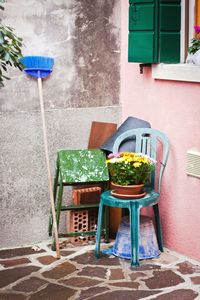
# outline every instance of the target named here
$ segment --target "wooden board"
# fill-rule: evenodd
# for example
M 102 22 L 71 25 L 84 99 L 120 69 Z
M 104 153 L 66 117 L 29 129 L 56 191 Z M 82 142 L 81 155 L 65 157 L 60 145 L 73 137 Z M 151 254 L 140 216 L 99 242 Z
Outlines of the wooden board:
M 104 144 L 116 131 L 117 129 L 117 125 L 116 123 L 112 123 L 102 122 L 93 121 L 91 126 L 91 130 L 89 139 L 88 148 L 89 149 L 97 148 Z M 110 224 L 109 228 L 111 234 L 116 234 L 119 226 L 121 222 L 121 215 L 122 213 L 120 208 L 114 208 L 110 207 L 109 210 L 109 214 Z
M 98 148 L 105 143 L 108 138 L 115 132 L 117 128 L 117 124 L 116 123 L 112 123 L 102 122 L 93 121 L 91 127 L 90 136 L 89 138 L 88 149 L 94 149 Z

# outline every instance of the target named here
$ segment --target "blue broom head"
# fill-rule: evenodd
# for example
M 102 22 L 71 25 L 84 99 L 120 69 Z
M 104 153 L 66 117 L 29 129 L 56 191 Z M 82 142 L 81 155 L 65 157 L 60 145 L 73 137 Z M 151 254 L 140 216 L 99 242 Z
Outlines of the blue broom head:
M 52 71 L 54 63 L 54 59 L 50 57 L 42 56 L 25 56 L 19 60 L 25 66 L 24 71 L 29 75 L 38 78 L 43 78 L 49 75 Z

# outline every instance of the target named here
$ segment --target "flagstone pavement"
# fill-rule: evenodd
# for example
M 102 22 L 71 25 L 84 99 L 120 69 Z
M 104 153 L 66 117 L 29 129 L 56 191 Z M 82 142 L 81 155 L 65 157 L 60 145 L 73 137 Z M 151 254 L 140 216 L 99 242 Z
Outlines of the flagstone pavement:
M 94 256 L 94 245 L 89 245 L 76 247 L 70 244 L 65 240 L 61 240 L 61 259 L 56 259 L 56 253 L 52 251 L 48 241 L 34 245 L 11 249 L 4 249 L 0 250 L 0 300 L 21 300 L 25 299 L 30 300 L 61 300 L 68 299 L 81 300 L 85 299 L 106 300 L 123 300 L 148 299 L 167 300 L 185 300 L 200 299 L 200 263 L 181 255 L 167 249 L 161 254 L 159 258 L 140 261 L 140 266 L 134 269 L 130 267 L 130 261 L 126 260 L 110 255 L 102 255 L 98 260 Z M 103 249 L 112 245 L 103 244 Z

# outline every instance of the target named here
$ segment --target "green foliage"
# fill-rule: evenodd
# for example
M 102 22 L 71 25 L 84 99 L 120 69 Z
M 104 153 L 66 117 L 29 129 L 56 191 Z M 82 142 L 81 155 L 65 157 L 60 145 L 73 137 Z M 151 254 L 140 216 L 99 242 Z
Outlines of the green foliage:
M 9 78 L 6 74 L 8 71 L 8 66 L 14 67 L 20 69 L 18 70 L 23 70 L 23 65 L 19 60 L 22 56 L 22 52 L 21 52 L 23 44 L 22 43 L 22 39 L 19 37 L 14 33 L 14 29 L 8 26 L 4 26 L 0 25 L 0 87 L 4 86 L 3 82 L 5 78 L 6 79 L 10 79 Z M 0 9 L 3 10 L 4 8 L 1 4 L 5 2 L 4 0 L 0 0 Z
M 196 25 L 194 27 L 196 37 L 191 40 L 191 45 L 188 49 L 188 53 L 191 54 L 193 54 L 197 52 L 200 48 L 200 26 Z
M 200 39 L 194 38 L 191 40 L 191 45 L 188 49 L 188 53 L 190 54 L 194 54 L 196 52 L 200 49 Z
M 111 181 L 116 184 L 124 185 L 145 184 L 149 182 L 151 173 L 155 168 L 155 161 L 154 161 L 149 157 L 148 156 L 137 153 L 129 152 L 121 152 L 123 153 L 113 154 L 109 155 L 109 159 L 107 161 Z
M 4 8 L 1 4 L 5 3 L 5 0 L 0 0 L 0 9 L 3 10 L 4 10 Z

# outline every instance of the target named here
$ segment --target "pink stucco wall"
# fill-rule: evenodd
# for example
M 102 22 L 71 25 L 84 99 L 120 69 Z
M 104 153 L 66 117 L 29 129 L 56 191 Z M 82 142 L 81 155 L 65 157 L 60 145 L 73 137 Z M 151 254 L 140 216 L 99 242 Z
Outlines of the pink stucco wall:
M 121 99 L 123 115 L 123 120 L 130 116 L 134 116 L 149 121 L 152 127 L 163 131 L 168 137 L 171 144 L 169 160 L 164 176 L 160 204 L 164 241 L 164 245 L 169 248 L 196 259 L 200 260 L 200 179 L 186 175 L 186 151 L 195 147 L 200 151 L 200 84 L 174 81 L 154 80 L 151 76 L 151 68 L 144 69 L 144 74 L 140 74 L 139 69 L 139 64 L 127 62 L 128 13 L 128 1 L 121 0 L 121 26 L 122 30 L 121 45 Z

